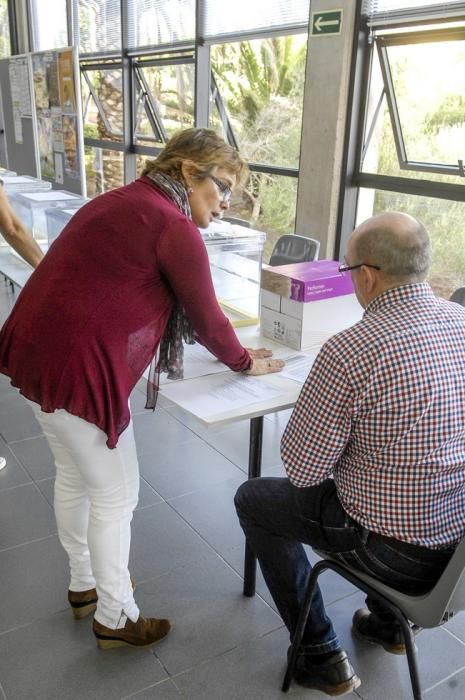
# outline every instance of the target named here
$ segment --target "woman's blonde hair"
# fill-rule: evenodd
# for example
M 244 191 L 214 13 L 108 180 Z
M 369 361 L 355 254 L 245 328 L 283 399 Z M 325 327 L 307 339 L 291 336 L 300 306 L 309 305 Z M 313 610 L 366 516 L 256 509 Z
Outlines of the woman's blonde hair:
M 231 146 L 213 130 L 204 128 L 189 128 L 175 134 L 166 144 L 163 150 L 155 160 L 147 160 L 142 175 L 154 172 L 162 172 L 179 181 L 184 183 L 181 167 L 184 161 L 189 161 L 194 165 L 198 172 L 195 179 L 202 179 L 211 174 L 215 167 L 224 168 L 236 176 L 236 185 L 243 184 L 248 177 L 248 166 L 236 149 Z

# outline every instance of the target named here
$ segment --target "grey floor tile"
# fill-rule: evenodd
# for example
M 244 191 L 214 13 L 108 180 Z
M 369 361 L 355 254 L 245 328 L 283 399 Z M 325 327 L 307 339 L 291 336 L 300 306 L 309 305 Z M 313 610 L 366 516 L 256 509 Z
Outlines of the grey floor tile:
M 216 449 L 244 471 L 247 472 L 248 468 L 249 450 L 249 422 L 241 422 L 232 425 L 226 430 L 218 434 L 205 435 L 204 439 Z M 264 473 L 267 468 L 281 464 L 280 449 L 280 442 L 282 430 L 276 430 L 274 425 L 269 421 L 264 421 L 263 428 L 262 461 L 262 468 Z
M 43 495 L 53 509 L 54 503 L 54 491 L 55 477 L 44 479 L 35 482 L 37 487 Z
M 358 591 L 355 587 L 333 572 L 327 571 L 322 574 L 319 580 L 325 604 L 327 606 L 341 599 L 352 595 Z M 222 556 L 235 570 L 243 579 L 244 563 L 244 542 L 240 546 L 236 546 L 222 551 Z M 265 582 L 259 565 L 257 565 L 256 584 L 256 592 L 272 607 L 276 610 L 275 604 Z M 319 559 L 307 546 L 309 553 L 309 559 L 312 564 Z
M 232 427 L 229 425 L 222 424 L 215 426 L 206 426 L 200 421 L 173 403 L 166 400 L 164 407 L 167 413 L 171 415 L 197 435 L 203 439 L 228 431 Z M 248 430 L 249 420 L 236 422 L 235 425 L 244 424 L 246 432 Z
M 444 626 L 444 630 L 445 628 L 461 640 L 461 641 L 465 643 L 465 612 L 463 611 L 456 615 L 448 622 Z
M 221 483 L 209 486 L 190 494 L 170 500 L 170 504 L 216 551 L 221 552 L 234 546 L 241 545 L 245 539 L 236 515 L 233 499 L 238 486 L 244 481 L 244 477 L 239 471 L 237 476 Z
M 8 700 L 88 700 L 92 698 L 100 700 L 114 700 L 151 685 L 167 677 L 160 663 L 151 650 L 121 648 L 106 652 L 97 648 L 89 619 L 78 622 L 70 618 L 68 612 L 49 616 L 30 625 L 0 636 L 0 680 Z
M 146 453 L 139 458 L 141 474 L 163 498 L 168 499 L 195 491 L 216 483 L 238 476 L 243 477 L 236 466 L 218 452 L 195 435 L 187 442 L 173 445 L 169 451 L 159 455 Z
M 287 630 L 280 629 L 266 635 L 243 644 L 185 673 L 176 676 L 175 683 L 189 700 L 209 700 L 214 698 L 224 700 L 281 700 L 286 697 L 280 690 L 285 670 L 285 656 L 288 643 Z M 324 694 L 314 691 L 305 690 L 293 685 L 288 697 L 293 699 L 312 700 L 327 698 Z M 352 694 L 346 697 L 355 699 L 356 695 Z
M 6 461 L 6 465 L 0 472 L 0 491 L 12 487 L 31 482 L 31 477 L 19 462 L 10 448 L 2 441 L 0 448 L 0 456 L 4 457 Z
M 244 568 L 245 539 L 242 543 L 233 547 L 222 550 L 222 556 L 227 563 L 236 571 L 243 581 Z M 256 593 L 272 607 L 276 612 L 276 607 L 264 579 L 259 566 L 257 564 L 256 579 Z
M 352 639 L 350 634 L 351 620 L 355 608 L 364 606 L 364 596 L 359 593 L 328 606 L 328 612 L 356 670 L 362 681 L 362 685 L 357 691 L 362 698 L 369 700 L 391 700 L 408 699 L 412 697 L 411 685 L 406 656 L 399 656 L 387 653 L 381 648 L 375 645 Z M 420 679 L 422 689 L 431 688 L 454 673 L 465 665 L 465 646 L 454 638 L 445 630 L 440 627 L 430 630 L 423 630 L 416 638 Z
M 423 693 L 425 700 L 462 700 L 465 696 L 465 667 L 453 675 L 431 689 L 427 690 Z
M 285 428 L 292 414 L 293 409 L 288 409 L 268 414 L 265 416 L 265 420 L 270 421 L 275 426 L 282 432 Z
M 193 529 L 166 503 L 162 503 L 138 510 L 134 513 L 130 563 L 131 572 L 139 582 L 159 576 L 183 564 L 188 564 L 195 561 L 212 550 Z
M 242 595 L 242 581 L 231 568 L 217 557 L 210 557 L 147 583 L 137 589 L 137 599 L 143 610 L 157 610 L 172 621 L 173 627 L 168 643 L 156 649 L 156 653 L 169 673 L 173 675 L 207 660 L 255 637 L 282 626 L 279 616 L 259 598 L 248 598 Z
M 131 412 L 133 416 L 140 413 L 149 412 L 145 407 L 147 398 L 145 388 L 143 392 L 139 387 L 139 385 L 137 385 L 132 392 L 130 396 L 130 400 Z
M 4 375 L 1 375 L 2 379 L 2 383 L 0 385 L 0 414 L 2 415 L 7 412 L 12 410 L 14 408 L 24 407 L 26 405 L 24 399 L 16 389 L 11 386 L 10 379 Z
M 0 634 L 6 630 L 30 623 L 36 619 L 45 617 L 68 608 L 66 595 L 69 585 L 69 569 L 67 557 L 56 535 L 45 539 L 9 549 L 0 551 Z M 2 679 L 0 674 L 0 684 Z
M 0 491 L 0 550 L 51 535 L 56 533 L 56 525 L 53 511 L 40 491 L 31 483 Z
M 155 491 L 152 487 L 145 479 L 141 477 L 140 480 L 140 484 L 139 497 L 138 504 L 136 509 L 145 508 L 164 501 L 160 494 Z
M 178 689 L 172 680 L 168 679 L 160 682 L 134 694 L 122 698 L 122 700 L 177 700 L 184 697 Z
M 192 432 L 178 421 L 161 408 L 157 408 L 154 412 L 149 411 L 139 414 L 134 415 L 133 421 L 138 453 L 140 455 L 146 453 L 157 454 L 159 445 L 169 445 L 177 443 L 185 442 L 192 438 Z
M 14 454 L 27 470 L 31 477 L 35 481 L 55 476 L 55 468 L 54 459 L 45 437 L 41 435 L 38 437 L 31 438 L 12 443 L 10 446 Z
M 16 396 L 11 402 L 7 401 L 0 403 L 0 434 L 7 443 L 41 435 L 42 431 L 34 416 L 31 408 L 21 398 L 21 404 L 16 404 Z

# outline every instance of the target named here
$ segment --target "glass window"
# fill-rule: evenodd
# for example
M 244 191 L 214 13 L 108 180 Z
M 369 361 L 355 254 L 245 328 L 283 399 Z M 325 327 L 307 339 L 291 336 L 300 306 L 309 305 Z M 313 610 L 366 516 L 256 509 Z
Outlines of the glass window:
M 90 54 L 121 51 L 121 13 L 120 0 L 78 0 L 79 41 L 81 54 Z
M 307 39 L 307 35 L 293 35 L 284 37 L 271 38 L 218 45 L 211 48 L 211 58 L 214 81 L 212 96 L 211 127 L 222 130 L 227 135 L 227 126 L 232 130 L 236 144 L 244 157 L 251 162 L 297 168 L 299 164 Z
M 465 141 L 465 31 L 462 40 L 418 41 L 390 45 L 390 39 L 374 57 L 369 97 L 366 144 L 362 165 L 362 171 L 389 175 L 424 179 L 433 177 L 439 182 L 463 184 L 463 152 L 462 145 Z M 384 43 L 380 37 L 377 42 Z
M 65 47 L 69 45 L 67 25 L 67 13 L 66 0 L 31 0 L 32 29 L 33 35 L 33 47 L 34 51 L 39 51 Z
M 6 57 L 11 55 L 10 36 L 9 20 L 8 9 L 8 0 L 0 0 L 0 57 Z
M 135 137 L 137 145 L 160 146 L 177 130 L 194 126 L 194 97 L 195 67 L 193 63 L 178 63 L 171 65 L 144 64 L 140 62 L 135 67 L 135 90 L 136 116 Z
M 122 72 L 121 68 L 97 69 L 96 70 L 84 69 L 81 74 L 81 83 L 83 110 L 84 128 L 85 136 L 97 139 L 108 139 L 113 141 L 122 142 L 123 138 L 123 109 L 122 86 Z
M 433 261 L 428 280 L 436 294 L 445 298 L 450 298 L 451 294 L 459 287 L 465 286 L 465 202 L 460 202 L 379 190 L 362 189 L 359 194 L 359 199 L 357 215 L 357 224 L 373 215 L 387 210 L 404 212 L 410 214 L 420 220 L 425 225 L 431 236 L 433 247 Z
M 85 155 L 85 168 L 87 188 L 87 196 L 91 198 L 97 195 L 121 186 L 124 184 L 124 166 L 123 153 L 118 151 L 93 147 L 88 145 L 84 147 Z
M 200 36 L 206 39 L 210 39 L 224 35 L 253 33 L 259 31 L 286 29 L 308 29 L 310 0 L 261 0 L 235 0 L 228 2 L 218 2 L 218 0 L 204 0 L 201 5 Z
M 264 253 L 264 262 L 268 261 L 275 243 L 280 236 L 285 233 L 293 233 L 295 229 L 295 222 L 298 178 L 252 172 L 247 187 L 241 192 L 235 192 L 227 215 L 249 220 L 252 228 L 266 232 L 266 239 Z
M 455 8 L 459 8 L 464 5 L 463 0 L 451 0 L 447 2 L 439 0 L 364 0 L 362 7 L 362 13 L 374 17 L 388 17 L 403 11 L 418 11 L 416 13 L 434 10 L 439 13 Z
M 170 44 L 182 41 L 195 39 L 195 0 L 133 0 L 129 5 L 128 34 L 130 48 L 153 45 Z

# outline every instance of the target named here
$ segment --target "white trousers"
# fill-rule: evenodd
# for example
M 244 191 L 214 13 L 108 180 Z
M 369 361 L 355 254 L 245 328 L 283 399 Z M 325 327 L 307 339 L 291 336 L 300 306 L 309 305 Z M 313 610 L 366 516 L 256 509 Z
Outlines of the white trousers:
M 98 622 L 112 629 L 123 627 L 128 616 L 134 623 L 139 618 L 139 610 L 135 602 L 128 567 L 132 515 L 138 501 L 139 483 L 139 471 L 132 422 L 121 435 L 115 449 L 107 448 L 105 433 L 94 425 L 61 409 L 51 413 L 42 412 L 37 404 L 28 401 L 43 430 L 55 459 L 56 475 L 54 503 L 59 539 L 69 557 L 70 569 L 70 590 L 79 592 L 97 587 L 98 601 L 95 617 Z

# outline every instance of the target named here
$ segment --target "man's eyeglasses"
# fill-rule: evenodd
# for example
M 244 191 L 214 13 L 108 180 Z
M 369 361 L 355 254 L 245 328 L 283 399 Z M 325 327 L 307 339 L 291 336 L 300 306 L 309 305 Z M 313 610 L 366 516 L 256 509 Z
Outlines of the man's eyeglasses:
M 209 178 L 214 182 L 218 189 L 222 198 L 222 200 L 226 203 L 230 201 L 232 195 L 232 191 L 231 187 L 215 176 L 213 175 L 208 175 Z
M 360 268 L 363 266 L 371 268 L 378 270 L 382 270 L 379 266 L 371 264 L 364 263 L 360 263 L 355 265 L 341 264 L 338 269 L 339 273 L 342 274 L 346 273 L 346 272 Z

